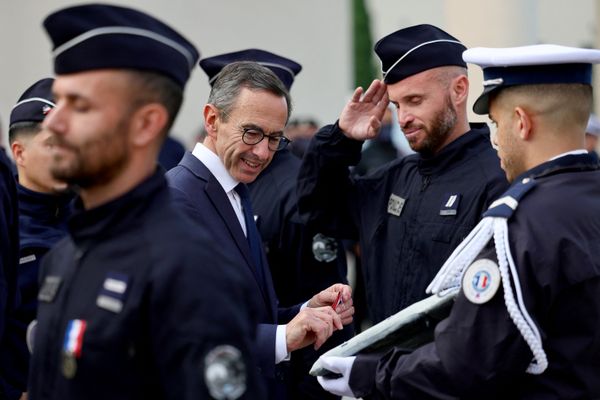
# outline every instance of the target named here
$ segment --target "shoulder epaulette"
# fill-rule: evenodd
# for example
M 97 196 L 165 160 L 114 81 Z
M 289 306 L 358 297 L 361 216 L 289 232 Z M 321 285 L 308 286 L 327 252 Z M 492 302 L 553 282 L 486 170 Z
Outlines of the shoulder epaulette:
M 520 200 L 532 189 L 537 185 L 536 181 L 531 178 L 525 178 L 514 184 L 498 199 L 494 201 L 483 215 L 483 217 L 500 217 L 508 219 L 510 218 L 518 206 Z

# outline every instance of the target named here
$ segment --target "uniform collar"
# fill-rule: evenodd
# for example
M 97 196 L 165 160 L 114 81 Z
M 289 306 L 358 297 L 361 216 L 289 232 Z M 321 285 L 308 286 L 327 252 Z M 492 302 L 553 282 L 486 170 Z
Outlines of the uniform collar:
M 489 129 L 485 123 L 470 123 L 471 129 L 447 145 L 438 153 L 431 157 L 425 158 L 417 153 L 418 161 L 418 166 L 419 172 L 423 175 L 431 175 L 436 174 L 446 169 L 449 165 L 454 163 L 457 158 L 466 156 L 465 147 L 469 147 L 470 144 L 478 142 L 485 138 L 489 141 Z
M 514 181 L 520 181 L 526 178 L 540 178 L 560 173 L 594 170 L 600 169 L 600 166 L 598 157 L 593 151 L 592 153 L 576 154 L 566 154 L 543 163 L 525 172 L 517 177 Z
M 44 193 L 33 191 L 17 183 L 17 190 L 19 205 L 19 210 L 20 214 L 24 214 L 34 218 L 49 221 L 62 219 L 69 213 L 71 202 L 75 196 L 71 193 L 55 194 Z
M 168 201 L 168 188 L 163 169 L 158 167 L 154 174 L 123 195 L 109 202 L 95 208 L 87 210 L 83 208 L 81 197 L 76 199 L 74 208 L 75 210 L 68 223 L 70 233 L 76 243 L 98 240 L 98 238 L 108 236 L 114 233 L 126 231 L 138 221 L 141 214 L 145 211 L 156 196 L 163 192 L 165 205 Z

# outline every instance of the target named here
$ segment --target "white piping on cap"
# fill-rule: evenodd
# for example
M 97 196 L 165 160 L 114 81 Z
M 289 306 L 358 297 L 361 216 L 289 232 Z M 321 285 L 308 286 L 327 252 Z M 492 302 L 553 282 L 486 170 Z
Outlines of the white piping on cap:
M 289 73 L 292 78 L 294 78 L 295 74 L 292 70 L 282 65 L 274 63 L 266 62 L 262 62 L 251 60 L 238 60 L 241 61 L 248 61 L 255 62 L 263 66 L 277 68 L 283 70 L 288 73 Z M 219 74 L 217 74 L 210 79 L 209 80 L 209 84 L 212 84 L 216 79 Z M 234 62 L 236 61 L 232 61 L 232 63 Z
M 109 26 L 90 30 L 64 43 L 56 48 L 52 53 L 55 58 L 62 53 L 83 42 L 91 38 L 102 35 L 115 34 L 124 34 L 145 37 L 154 40 L 172 48 L 184 56 L 186 59 L 190 69 L 192 69 L 195 63 L 194 57 L 190 51 L 178 43 L 164 36 L 148 30 L 137 28 L 118 26 Z
M 387 71 L 383 71 L 383 69 L 382 68 L 383 77 L 385 78 L 390 71 L 407 56 L 418 48 L 431 44 L 443 42 L 459 44 L 466 48 L 463 43 L 460 42 L 455 40 L 441 39 L 437 40 L 435 40 L 427 42 L 422 43 L 416 46 L 409 50 L 392 65 Z
M 503 78 L 497 78 L 495 79 L 491 79 L 483 81 L 483 85 L 484 87 L 489 86 L 494 86 L 503 84 Z
M 19 106 L 25 103 L 36 101 L 43 102 L 53 107 L 57 106 L 52 102 L 43 98 L 38 97 L 34 97 L 32 98 L 25 99 L 21 101 L 14 105 L 12 109 L 14 109 Z

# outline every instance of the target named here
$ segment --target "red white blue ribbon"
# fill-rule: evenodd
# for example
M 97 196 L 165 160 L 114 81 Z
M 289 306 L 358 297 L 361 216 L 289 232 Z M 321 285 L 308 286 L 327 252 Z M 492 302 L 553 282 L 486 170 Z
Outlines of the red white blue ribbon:
M 67 327 L 63 347 L 63 351 L 67 354 L 72 355 L 76 358 L 80 357 L 82 349 L 82 345 L 84 333 L 87 325 L 85 320 L 74 319 L 70 321 Z

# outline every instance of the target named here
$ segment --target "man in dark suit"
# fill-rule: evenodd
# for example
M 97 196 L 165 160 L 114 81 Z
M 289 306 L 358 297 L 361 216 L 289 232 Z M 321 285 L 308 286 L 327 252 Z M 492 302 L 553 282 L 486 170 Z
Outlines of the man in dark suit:
M 207 136 L 202 144 L 197 144 L 193 152 L 185 155 L 179 165 L 167 173 L 175 203 L 186 210 L 199 229 L 210 232 L 216 243 L 239 261 L 239 270 L 247 275 L 254 284 L 256 295 L 263 306 L 257 333 L 257 350 L 260 370 L 270 389 L 270 398 L 285 398 L 283 362 L 288 358 L 290 352 L 313 344 L 318 349 L 335 330 L 352 321 L 353 310 L 350 286 L 335 284 L 314 296 L 306 303 L 286 308 L 278 308 L 274 288 L 251 209 L 246 184 L 255 180 L 259 173 L 267 167 L 276 151 L 284 148 L 289 140 L 282 135 L 291 110 L 289 95 L 279 78 L 268 69 L 254 62 L 236 62 L 226 66 L 215 79 L 208 102 L 203 109 Z M 341 305 L 337 303 L 338 294 L 341 294 Z
M 297 212 L 296 189 L 296 181 L 302 160 L 290 150 L 291 145 L 274 153 L 273 159 L 254 181 L 248 185 L 255 221 L 263 243 L 276 295 L 281 306 L 288 307 L 304 301 L 315 293 L 337 283 L 347 283 L 347 268 L 344 248 L 341 242 L 303 224 Z M 291 399 L 307 400 L 312 399 L 322 400 L 340 398 L 323 390 L 315 378 L 308 373 L 319 355 L 351 338 L 354 333 L 353 324 L 345 326 L 344 331 L 336 331 L 326 344 L 316 351 L 309 346 L 292 353 L 289 365 L 291 370 L 286 384 Z M 254 61 L 266 67 L 277 75 L 289 92 L 302 66 L 295 61 L 271 52 L 259 49 L 247 49 L 201 59 L 200 65 L 207 75 L 211 85 L 224 66 L 237 61 Z M 291 144 L 296 144 L 295 138 Z

